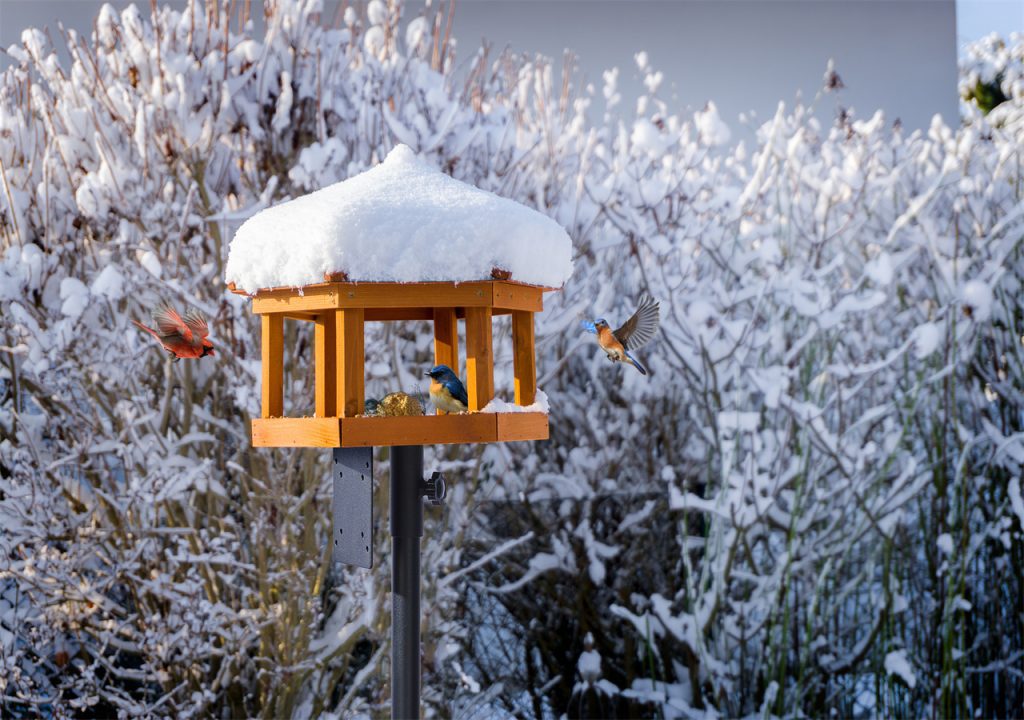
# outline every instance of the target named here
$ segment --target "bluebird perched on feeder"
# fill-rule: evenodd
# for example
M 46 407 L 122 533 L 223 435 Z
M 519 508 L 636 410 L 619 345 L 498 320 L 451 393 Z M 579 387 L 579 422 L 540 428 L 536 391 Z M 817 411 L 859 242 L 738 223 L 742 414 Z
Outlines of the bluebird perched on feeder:
M 468 408 L 468 396 L 464 385 L 454 371 L 446 365 L 437 365 L 425 374 L 431 378 L 430 397 L 435 407 L 447 413 L 459 413 L 466 412 Z
M 581 324 L 583 329 L 596 335 L 599 343 L 606 353 L 609 360 L 613 362 L 628 362 L 644 375 L 647 375 L 647 369 L 628 351 L 638 349 L 649 342 L 657 332 L 659 321 L 659 304 L 651 298 L 643 298 L 635 313 L 620 327 L 613 332 L 605 319 L 599 318 L 593 321 L 583 320 Z

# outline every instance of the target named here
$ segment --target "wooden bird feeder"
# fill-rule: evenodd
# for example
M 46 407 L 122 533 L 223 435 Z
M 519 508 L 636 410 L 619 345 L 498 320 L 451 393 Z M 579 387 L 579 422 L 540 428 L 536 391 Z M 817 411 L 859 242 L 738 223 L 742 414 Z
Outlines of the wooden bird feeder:
M 561 284 L 571 275 L 571 240 L 560 224 L 536 211 L 455 180 L 417 157 L 411 149 L 400 144 L 377 166 L 357 176 L 264 211 L 247 221 L 233 238 L 225 273 L 253 298 L 253 311 L 262 318 L 262 417 L 252 420 L 252 443 L 258 447 L 332 447 L 333 451 L 332 560 L 367 568 L 373 566 L 373 446 L 390 446 L 390 529 L 392 537 L 392 718 L 420 717 L 420 554 L 424 499 L 435 505 L 443 502 L 445 482 L 439 473 L 423 477 L 423 445 L 545 440 L 549 434 L 547 412 L 483 412 L 495 395 L 492 318 L 510 313 L 514 356 L 514 401 L 521 409 L 534 405 L 537 389 L 533 315 L 543 309 L 543 293 L 554 288 L 517 280 Z M 434 329 L 434 363 L 460 369 L 460 319 L 463 323 L 468 413 L 416 416 L 365 415 L 365 325 L 372 322 L 431 321 Z M 284 368 L 286 319 L 314 324 L 314 417 L 284 417 Z M 436 281 L 437 275 L 462 282 Z
M 543 310 L 543 293 L 552 289 L 502 279 L 470 282 L 327 282 L 296 289 L 262 289 L 253 295 L 253 311 L 262 317 L 262 394 L 261 417 L 252 421 L 252 442 L 255 447 L 360 447 L 539 440 L 548 439 L 548 415 L 542 412 L 479 412 L 494 396 L 493 316 L 511 314 L 514 361 L 514 402 L 522 407 L 534 404 L 536 392 L 536 367 L 534 338 L 534 314 Z M 435 363 L 459 368 L 459 320 L 464 321 L 466 386 L 469 402 L 469 413 L 392 417 L 364 416 L 364 330 L 367 322 L 426 320 L 433 322 Z M 313 323 L 315 335 L 315 417 L 283 417 L 284 323 L 286 319 Z

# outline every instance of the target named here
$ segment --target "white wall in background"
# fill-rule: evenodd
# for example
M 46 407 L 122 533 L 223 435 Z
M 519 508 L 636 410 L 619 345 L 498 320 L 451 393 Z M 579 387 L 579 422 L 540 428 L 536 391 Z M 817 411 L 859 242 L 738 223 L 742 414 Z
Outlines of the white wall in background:
M 828 58 L 834 58 L 846 88 L 839 101 L 864 118 L 880 107 L 909 128 L 925 127 L 936 112 L 952 123 L 957 122 L 956 67 L 956 2 L 950 0 L 721 0 L 457 0 L 453 32 L 461 44 L 457 57 L 465 62 L 484 38 L 498 50 L 507 45 L 521 52 L 546 54 L 559 62 L 566 47 L 576 53 L 583 76 L 600 89 L 602 70 L 618 65 L 625 115 L 633 113 L 632 99 L 642 88 L 632 56 L 646 49 L 652 66 L 666 76 L 661 94 L 672 109 L 699 109 L 711 98 L 734 130 L 738 113 L 753 110 L 761 121 L 771 117 L 780 99 L 791 105 L 798 92 L 809 102 L 818 90 Z M 29 25 L 56 27 L 56 20 L 87 33 L 101 2 L 94 0 L 0 0 L 0 47 L 17 40 L 22 28 Z M 836 113 L 836 99 L 829 95 L 819 107 L 823 119 Z M 409 1 L 405 16 L 414 17 L 424 6 Z M 331 18 L 337 2 L 327 1 L 324 15 Z M 961 0 L 961 11 L 972 6 Z M 112 2 L 118 9 L 129 3 Z

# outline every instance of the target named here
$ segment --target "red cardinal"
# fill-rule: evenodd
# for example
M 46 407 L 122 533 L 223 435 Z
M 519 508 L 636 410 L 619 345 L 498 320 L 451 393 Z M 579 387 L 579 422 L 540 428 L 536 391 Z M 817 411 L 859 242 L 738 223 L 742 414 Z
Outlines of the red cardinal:
M 141 329 L 151 334 L 177 359 L 184 358 L 199 358 L 209 355 L 215 355 L 213 344 L 208 338 L 209 330 L 207 322 L 197 310 L 193 309 L 188 310 L 183 319 L 173 308 L 165 306 L 153 311 L 153 318 L 159 330 L 154 330 L 134 320 L 131 321 Z

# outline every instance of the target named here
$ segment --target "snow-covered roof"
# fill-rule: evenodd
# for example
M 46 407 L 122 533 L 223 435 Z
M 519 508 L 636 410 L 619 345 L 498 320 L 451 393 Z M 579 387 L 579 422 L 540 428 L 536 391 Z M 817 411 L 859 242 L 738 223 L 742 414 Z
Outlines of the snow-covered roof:
M 560 287 L 572 273 L 571 240 L 559 223 L 531 208 L 451 178 L 415 154 L 408 146 L 398 145 L 377 167 L 312 193 L 261 211 L 242 224 L 231 241 L 226 269 L 226 281 L 247 292 L 274 287 L 298 287 L 323 282 L 326 275 L 344 273 L 352 281 L 464 281 L 490 279 L 495 268 L 506 272 L 517 282 Z

